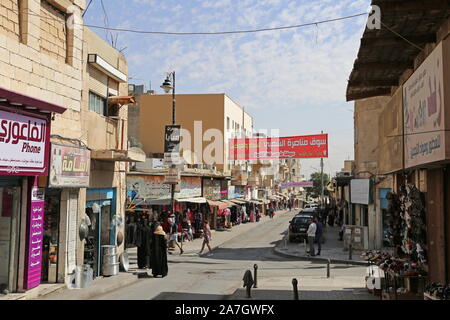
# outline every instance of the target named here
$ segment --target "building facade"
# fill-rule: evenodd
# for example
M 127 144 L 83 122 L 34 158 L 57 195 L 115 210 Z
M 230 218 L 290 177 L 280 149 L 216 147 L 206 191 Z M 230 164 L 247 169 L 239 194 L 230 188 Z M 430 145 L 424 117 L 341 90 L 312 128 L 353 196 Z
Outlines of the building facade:
M 398 254 L 420 257 L 418 264 L 428 271 L 428 281 L 433 282 L 449 283 L 450 245 L 449 231 L 450 222 L 448 208 L 449 195 L 447 186 L 450 157 L 446 142 L 448 138 L 447 128 L 449 121 L 447 113 L 450 89 L 448 81 L 450 48 L 448 10 L 444 7 L 435 7 L 431 6 L 417 8 L 421 18 L 404 13 L 413 29 L 406 31 L 397 26 L 395 30 L 407 38 L 421 34 L 422 39 L 416 41 L 417 46 L 424 48 L 420 52 L 415 48 L 400 43 L 403 39 L 395 38 L 381 46 L 379 42 L 371 40 L 374 32 L 380 37 L 385 33 L 390 36 L 387 30 L 365 31 L 360 49 L 347 88 L 347 100 L 366 99 L 372 97 L 383 96 L 379 107 L 377 152 L 378 156 L 376 176 L 369 178 L 374 183 L 371 188 L 375 199 L 374 204 L 381 213 L 376 224 L 381 229 L 373 239 L 376 246 L 394 247 Z M 403 233 L 402 242 L 396 235 L 395 224 L 386 225 L 384 220 L 392 220 L 392 214 L 396 214 L 395 207 L 389 206 L 389 201 L 395 201 L 395 195 L 400 195 L 400 201 L 408 200 L 400 210 L 415 217 L 414 227 Z M 383 14 L 384 23 L 392 26 L 398 17 L 387 9 Z M 358 138 L 358 143 L 371 141 L 368 136 L 362 141 Z M 362 123 L 358 130 L 365 130 L 366 124 Z M 432 23 L 425 23 L 424 17 Z M 408 219 L 404 225 L 409 226 Z M 426 252 L 425 259 L 422 252 Z M 394 237 L 385 237 L 390 234 Z
M 54 0 L 44 1 L 32 0 L 8 1 L 0 3 L 2 23 L 0 27 L 0 89 L 1 121 L 6 127 L 0 139 L 1 154 L 10 153 L 11 157 L 2 159 L 0 175 L 0 243 L 0 287 L 11 292 L 22 292 L 38 286 L 42 283 L 72 283 L 76 266 L 87 263 L 85 251 L 86 240 L 79 237 L 79 226 L 86 221 L 87 208 L 92 208 L 97 223 L 95 232 L 107 234 L 95 243 L 94 261 L 99 261 L 100 247 L 104 243 L 118 245 L 116 236 L 122 229 L 119 216 L 124 215 L 126 185 L 125 181 L 126 161 L 140 161 L 139 152 L 129 149 L 126 130 L 127 104 L 132 101 L 128 96 L 126 60 L 123 56 L 88 29 L 80 26 L 82 12 L 85 8 L 85 1 L 79 0 L 72 1 Z M 98 263 L 92 267 L 100 274 L 102 268 Z M 19 143 L 19 137 L 27 142 Z

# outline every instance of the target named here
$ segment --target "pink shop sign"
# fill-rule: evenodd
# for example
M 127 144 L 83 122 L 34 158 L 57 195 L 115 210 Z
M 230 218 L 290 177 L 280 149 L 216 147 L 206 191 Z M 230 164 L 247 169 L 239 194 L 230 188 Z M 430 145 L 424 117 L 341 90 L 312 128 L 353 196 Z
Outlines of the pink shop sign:
M 0 110 L 0 175 L 29 175 L 46 176 L 48 172 L 50 126 L 48 121 L 44 119 L 22 115 L 23 114 L 12 113 Z
M 44 205 L 45 189 L 34 186 L 31 189 L 31 198 L 28 218 L 27 229 L 28 234 L 26 246 L 26 255 L 24 284 L 24 288 L 28 290 L 33 288 L 39 285 L 41 280 L 41 268 L 43 244 L 44 216 Z

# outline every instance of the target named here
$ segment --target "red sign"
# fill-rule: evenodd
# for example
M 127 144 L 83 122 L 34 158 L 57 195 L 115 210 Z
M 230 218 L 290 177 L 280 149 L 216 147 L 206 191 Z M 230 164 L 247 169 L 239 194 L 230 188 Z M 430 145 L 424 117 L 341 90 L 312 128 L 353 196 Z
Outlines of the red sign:
M 300 136 L 290 137 L 268 138 L 263 138 L 229 139 L 229 160 L 279 159 L 310 158 L 324 158 L 328 157 L 328 134 L 319 134 L 317 135 Z

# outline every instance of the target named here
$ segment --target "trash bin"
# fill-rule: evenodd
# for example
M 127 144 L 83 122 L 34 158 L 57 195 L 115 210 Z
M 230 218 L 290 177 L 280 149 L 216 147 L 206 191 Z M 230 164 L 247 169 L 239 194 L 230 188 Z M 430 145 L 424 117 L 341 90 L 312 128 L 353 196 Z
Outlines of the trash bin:
M 75 288 L 85 288 L 89 287 L 92 283 L 93 279 L 93 270 L 90 265 L 86 264 L 82 265 L 76 266 L 75 273 Z
M 118 274 L 119 272 L 119 263 L 117 255 L 117 247 L 112 245 L 104 245 L 103 247 L 102 245 L 103 253 L 102 274 L 104 276 L 113 276 Z

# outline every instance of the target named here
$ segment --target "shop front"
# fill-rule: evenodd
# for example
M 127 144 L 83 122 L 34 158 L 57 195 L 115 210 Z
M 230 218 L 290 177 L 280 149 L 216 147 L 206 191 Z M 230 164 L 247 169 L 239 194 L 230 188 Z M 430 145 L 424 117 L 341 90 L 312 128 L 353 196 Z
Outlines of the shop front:
M 109 245 L 117 245 L 116 240 L 116 228 L 118 220 L 116 214 L 116 202 L 117 196 L 115 188 L 103 188 L 99 189 L 87 189 L 86 196 L 86 215 L 90 223 L 88 236 L 86 240 L 84 251 L 84 264 L 89 264 L 93 270 L 94 277 L 99 277 L 102 273 L 102 246 Z
M 49 170 L 50 142 L 51 113 L 63 113 L 65 108 L 14 92 L 0 88 L 0 236 L 0 292 L 14 292 L 32 289 L 41 283 L 43 244 L 43 234 L 45 214 L 44 206 L 45 180 Z
M 48 186 L 45 192 L 45 213 L 43 259 L 42 263 L 43 269 L 41 282 L 53 283 L 69 281 L 67 277 L 75 271 L 76 265 L 78 227 L 79 196 L 80 189 L 89 187 L 90 163 L 90 151 L 85 148 L 77 146 L 64 145 L 52 142 L 51 147 L 50 169 L 48 182 Z

